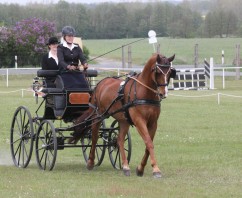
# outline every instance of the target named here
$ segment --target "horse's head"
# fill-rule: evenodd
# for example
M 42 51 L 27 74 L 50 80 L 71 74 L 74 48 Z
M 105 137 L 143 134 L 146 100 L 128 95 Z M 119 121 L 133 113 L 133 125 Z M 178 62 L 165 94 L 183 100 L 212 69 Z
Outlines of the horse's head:
M 156 61 L 153 67 L 152 68 L 152 72 L 154 72 L 154 75 L 152 75 L 153 79 L 152 79 L 160 93 L 161 97 L 164 98 L 167 96 L 168 90 L 168 86 L 170 79 L 171 78 L 175 78 L 176 74 L 176 72 L 175 68 L 172 67 L 171 63 L 174 59 L 175 58 L 175 54 L 172 56 L 168 58 L 162 55 L 158 54 L 157 53 L 156 60 Z

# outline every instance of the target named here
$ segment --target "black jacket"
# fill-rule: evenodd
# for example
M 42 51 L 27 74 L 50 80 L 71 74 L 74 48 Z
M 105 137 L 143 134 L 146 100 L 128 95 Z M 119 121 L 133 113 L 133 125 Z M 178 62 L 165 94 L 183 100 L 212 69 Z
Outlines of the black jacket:
M 59 70 L 59 68 L 56 62 L 53 58 L 49 58 L 49 53 L 48 53 L 44 55 L 42 59 L 41 65 L 43 70 Z
M 57 49 L 58 63 L 59 61 L 58 65 L 60 70 L 66 70 L 68 65 L 73 65 L 78 66 L 80 60 L 82 64 L 85 64 L 87 62 L 83 54 L 82 50 L 79 46 L 78 44 L 74 44 L 78 46 L 76 46 L 71 50 L 68 48 L 63 46 L 63 44 L 60 44 Z

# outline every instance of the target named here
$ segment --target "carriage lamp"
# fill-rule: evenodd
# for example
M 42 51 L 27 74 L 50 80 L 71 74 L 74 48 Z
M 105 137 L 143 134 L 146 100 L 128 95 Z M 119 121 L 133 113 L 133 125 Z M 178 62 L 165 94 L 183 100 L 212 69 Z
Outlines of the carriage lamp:
M 41 84 L 39 81 L 39 78 L 37 77 L 36 76 L 33 80 L 33 86 L 32 84 L 33 91 L 38 92 L 39 88 L 40 90 Z

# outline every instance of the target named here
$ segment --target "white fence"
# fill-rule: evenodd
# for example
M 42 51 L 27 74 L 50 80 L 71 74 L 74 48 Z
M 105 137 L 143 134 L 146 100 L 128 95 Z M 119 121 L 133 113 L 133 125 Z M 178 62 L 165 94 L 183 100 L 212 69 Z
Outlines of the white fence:
M 225 77 L 228 76 L 232 76 L 236 77 L 236 72 L 234 71 L 229 71 L 227 70 L 232 70 L 241 69 L 242 67 L 233 67 L 227 66 L 229 67 L 210 67 L 210 86 L 207 88 L 213 89 L 214 87 L 214 76 L 222 76 L 222 79 L 223 89 L 225 89 Z M 3 76 L 4 81 L 3 81 L 6 85 L 6 87 L 9 87 L 9 76 L 12 75 L 16 75 L 33 74 L 37 74 L 37 70 L 41 69 L 39 68 L 20 68 L 16 69 L 14 68 L 11 68 L 7 69 L 0 69 L 0 75 Z M 123 74 L 128 72 L 131 71 L 141 72 L 142 71 L 142 67 L 128 68 L 100 68 L 96 67 L 98 68 L 89 68 L 92 69 L 97 69 L 99 72 L 100 73 L 104 71 L 112 71 L 117 74 L 117 76 L 123 75 Z M 179 66 L 175 67 L 177 66 L 174 65 L 175 68 L 179 69 Z M 211 58 L 210 60 L 210 66 L 211 64 Z M 188 68 L 188 70 L 191 70 L 191 68 Z M 187 69 L 183 69 L 181 70 L 185 70 Z M 211 77 L 212 75 L 212 79 Z

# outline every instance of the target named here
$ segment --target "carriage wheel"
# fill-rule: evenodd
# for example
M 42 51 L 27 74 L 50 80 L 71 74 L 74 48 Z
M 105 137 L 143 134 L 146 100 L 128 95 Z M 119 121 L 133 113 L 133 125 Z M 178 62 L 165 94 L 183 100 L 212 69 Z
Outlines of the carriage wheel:
M 54 167 L 57 155 L 57 140 L 56 135 L 55 128 L 51 120 L 43 120 L 45 121 L 41 122 L 36 135 L 36 158 L 39 168 L 43 170 L 47 170 L 51 171 Z
M 107 141 L 107 137 L 105 137 L 105 134 L 107 133 L 104 132 L 106 127 L 105 128 L 105 123 L 103 120 L 100 126 L 99 132 L 99 136 L 96 147 L 95 152 L 95 166 L 100 166 L 104 158 L 105 154 L 106 147 Z M 83 155 L 86 162 L 87 163 L 89 156 L 90 151 L 92 143 L 92 130 L 90 129 L 81 139 L 82 149 Z
M 117 121 L 118 120 L 114 120 L 111 125 L 108 141 L 108 148 L 109 156 L 112 166 L 116 169 L 122 169 L 122 163 L 120 154 L 119 147 L 117 143 L 117 140 L 119 132 L 119 125 Z M 126 136 L 124 143 L 124 147 L 126 155 L 128 162 L 130 162 L 131 156 L 132 145 L 131 144 L 131 136 L 129 130 Z
M 29 111 L 26 107 L 22 106 L 21 106 L 16 109 L 16 110 L 13 117 L 11 126 L 10 137 L 10 147 L 12 158 L 14 163 L 16 167 L 26 168 L 28 165 L 32 156 L 34 135 L 33 120 L 32 121 L 31 115 Z

